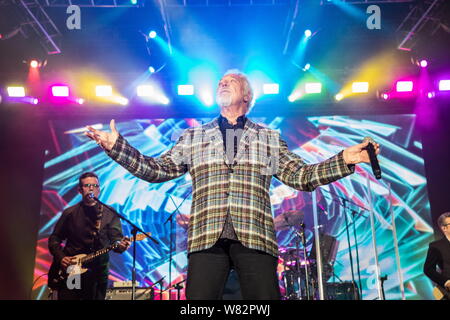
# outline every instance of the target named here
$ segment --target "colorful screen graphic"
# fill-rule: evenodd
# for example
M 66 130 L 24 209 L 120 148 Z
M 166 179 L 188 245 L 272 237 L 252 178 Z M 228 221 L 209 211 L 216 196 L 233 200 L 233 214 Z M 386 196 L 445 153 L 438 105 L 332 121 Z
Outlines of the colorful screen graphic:
M 421 142 L 415 127 L 416 119 L 414 115 L 382 115 L 376 116 L 327 116 L 296 118 L 270 117 L 252 119 L 280 132 L 291 150 L 310 163 L 322 161 L 334 155 L 348 146 L 361 142 L 365 136 L 372 136 L 381 146 L 380 162 L 383 173 L 383 180 L 374 180 L 370 165 L 358 165 L 355 174 L 315 190 L 318 205 L 314 206 L 313 194 L 294 190 L 273 178 L 270 193 L 280 251 L 279 268 L 280 286 L 283 296 L 288 294 L 286 270 L 293 267 L 292 253 L 304 262 L 303 245 L 297 253 L 298 233 L 301 221 L 305 224 L 306 253 L 313 262 L 314 232 L 313 211 L 316 207 L 320 233 L 336 240 L 336 250 L 327 256 L 324 281 L 328 283 L 356 282 L 363 299 L 378 299 L 375 268 L 377 257 L 381 276 L 387 276 L 383 289 L 387 299 L 401 299 L 399 267 L 402 273 L 405 299 L 431 299 L 432 284 L 423 274 L 422 270 L 429 242 L 433 241 L 433 235 Z M 138 179 L 114 162 L 93 142 L 83 134 L 86 124 L 109 131 L 109 121 L 103 119 L 89 123 L 67 120 L 49 122 L 50 138 L 47 148 L 43 186 L 40 226 L 36 254 L 34 295 L 35 299 L 46 299 L 46 277 L 52 258 L 48 251 L 47 241 L 63 209 L 79 202 L 81 197 L 77 190 L 78 178 L 83 172 L 93 171 L 98 174 L 101 185 L 100 200 L 116 209 L 159 241 L 159 246 L 148 240 L 137 243 L 136 271 L 140 287 L 147 287 L 164 277 L 162 284 L 163 290 L 185 279 L 187 268 L 187 230 L 190 211 L 192 186 L 189 174 L 165 183 L 151 184 Z M 147 156 L 159 156 L 174 144 L 172 137 L 183 129 L 204 123 L 213 119 L 129 119 L 116 122 L 119 132 L 135 147 Z M 122 254 L 110 253 L 110 281 L 131 281 L 132 249 Z M 372 205 L 377 255 L 374 252 L 370 213 Z M 124 221 L 123 233 L 129 236 L 131 229 Z M 292 223 L 292 227 L 283 223 L 285 215 Z M 311 270 L 314 277 L 316 265 L 311 262 Z M 392 218 L 395 217 L 396 243 Z M 171 290 L 172 297 L 176 297 L 176 290 Z M 173 266 L 169 275 L 170 259 Z M 167 290 L 162 297 L 167 299 Z M 366 181 L 370 179 L 370 190 Z

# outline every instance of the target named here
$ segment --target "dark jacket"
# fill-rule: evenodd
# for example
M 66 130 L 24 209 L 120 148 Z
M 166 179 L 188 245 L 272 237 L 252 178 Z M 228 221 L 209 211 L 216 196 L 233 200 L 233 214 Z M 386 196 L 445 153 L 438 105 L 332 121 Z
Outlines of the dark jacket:
M 444 237 L 443 239 L 430 243 L 426 259 L 424 266 L 424 273 L 434 282 L 443 288 L 446 281 L 450 280 L 450 241 Z M 437 265 L 440 270 L 437 270 Z

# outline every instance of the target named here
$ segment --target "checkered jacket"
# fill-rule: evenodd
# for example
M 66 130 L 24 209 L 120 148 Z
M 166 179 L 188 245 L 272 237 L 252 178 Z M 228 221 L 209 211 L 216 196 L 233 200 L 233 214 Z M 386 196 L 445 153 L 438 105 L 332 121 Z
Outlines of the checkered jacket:
M 273 176 L 294 189 L 305 191 L 312 191 L 318 186 L 330 183 L 348 175 L 354 171 L 354 167 L 346 165 L 341 152 L 335 156 L 318 164 L 307 164 L 297 155 L 288 150 L 286 142 L 281 139 L 278 132 L 247 120 L 240 140 L 236 157 L 232 160 L 225 154 L 223 140 L 217 119 L 206 124 L 193 128 L 186 129 L 171 149 L 159 157 L 148 157 L 143 155 L 120 136 L 108 155 L 135 176 L 152 183 L 160 183 L 179 177 L 187 172 L 191 173 L 193 189 L 191 213 L 188 231 L 188 253 L 206 249 L 214 245 L 222 232 L 228 209 L 238 238 L 246 247 L 263 251 L 278 257 L 278 251 L 269 194 L 269 188 Z

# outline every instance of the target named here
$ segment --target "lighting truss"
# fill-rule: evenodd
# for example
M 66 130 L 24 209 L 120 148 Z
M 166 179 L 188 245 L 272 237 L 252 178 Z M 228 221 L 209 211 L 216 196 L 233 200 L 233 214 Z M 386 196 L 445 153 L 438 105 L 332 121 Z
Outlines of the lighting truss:
M 412 8 L 407 16 L 399 26 L 396 31 L 400 36 L 401 40 L 398 46 L 398 50 L 403 50 L 410 51 L 416 44 L 420 35 L 433 35 L 442 25 L 441 19 L 442 19 L 444 13 L 441 8 L 446 0 L 425 0 L 419 2 Z

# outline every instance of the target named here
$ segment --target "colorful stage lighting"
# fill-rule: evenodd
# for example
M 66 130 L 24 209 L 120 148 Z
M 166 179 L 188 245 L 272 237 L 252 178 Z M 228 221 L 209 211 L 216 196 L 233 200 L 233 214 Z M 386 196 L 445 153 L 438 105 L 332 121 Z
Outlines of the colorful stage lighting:
M 313 82 L 315 83 L 306 83 L 305 86 L 305 93 L 310 94 L 321 93 L 322 88 L 322 84 L 317 82 Z
M 80 104 L 80 105 L 84 104 L 84 100 L 85 99 L 80 98 L 76 99 L 76 103 Z
M 214 99 L 213 95 L 210 90 L 201 90 L 200 96 L 200 100 L 202 101 L 204 105 L 209 107 L 214 105 Z
M 308 63 L 306 64 L 305 65 L 303 69 L 303 71 L 306 71 L 310 69 L 311 65 Z
M 156 38 L 157 34 L 155 31 L 150 31 L 149 33 L 149 37 L 153 39 Z
M 154 73 L 155 72 L 155 68 L 152 66 L 150 66 L 148 70 L 149 70 L 150 73 Z
M 121 97 L 117 97 L 116 102 L 117 100 L 117 104 L 118 103 L 125 106 L 126 105 L 128 105 L 129 101 L 127 98 Z
M 278 94 L 279 92 L 279 84 L 272 83 L 270 84 L 263 84 L 263 93 L 266 94 Z
M 420 66 L 423 68 L 427 67 L 428 63 L 427 60 L 423 59 L 420 61 Z
M 304 34 L 306 38 L 307 38 L 311 37 L 312 33 L 311 30 L 307 29 L 308 30 L 305 30 Z
M 37 60 L 31 60 L 30 63 L 30 67 L 33 68 L 38 68 L 39 64 Z
M 293 102 L 301 98 L 302 97 L 302 93 L 301 90 L 298 90 L 294 91 L 290 96 L 289 94 L 288 100 L 289 102 Z
M 178 95 L 193 95 L 194 93 L 194 86 L 192 85 L 178 85 Z
M 389 99 L 389 94 L 385 93 L 384 93 L 381 95 L 382 99 L 387 100 Z
M 136 5 L 138 1 L 139 0 L 130 0 L 131 4 Z
M 428 98 L 431 99 L 435 97 L 435 92 L 428 92 L 427 95 Z
M 96 96 L 99 97 L 108 97 L 112 96 L 112 87 L 108 85 L 98 85 L 100 86 L 96 86 L 95 90 L 96 92 Z
M 69 95 L 69 87 L 67 86 L 52 86 L 52 95 L 55 97 L 68 97 Z
M 33 98 L 32 103 L 33 104 L 35 105 L 39 103 L 39 100 L 37 98 Z
M 369 90 L 369 83 L 367 82 L 353 82 L 352 85 L 352 92 L 355 93 L 367 93 Z
M 344 95 L 341 93 L 339 93 L 335 95 L 335 100 L 340 101 L 344 98 Z
M 23 87 L 7 87 L 7 90 L 9 97 L 25 97 L 25 88 Z
M 149 85 L 141 85 L 137 87 L 137 95 L 140 97 L 149 97 L 153 95 L 154 94 L 154 90 L 153 86 Z
M 413 88 L 413 82 L 411 81 L 398 81 L 396 85 L 396 91 L 399 92 L 412 92 Z
M 439 83 L 439 90 L 442 91 L 450 91 L 450 80 L 440 80 Z

